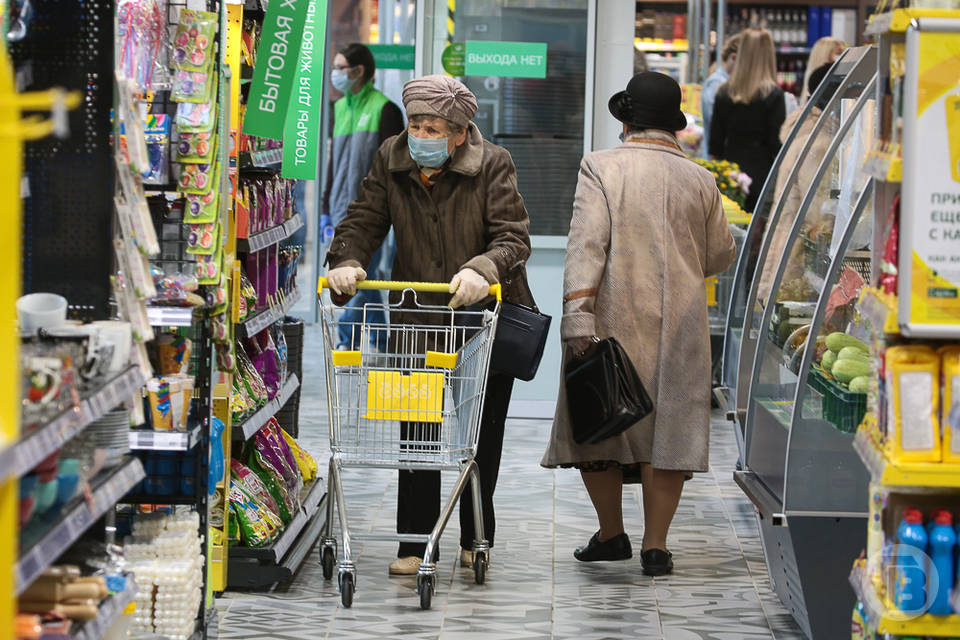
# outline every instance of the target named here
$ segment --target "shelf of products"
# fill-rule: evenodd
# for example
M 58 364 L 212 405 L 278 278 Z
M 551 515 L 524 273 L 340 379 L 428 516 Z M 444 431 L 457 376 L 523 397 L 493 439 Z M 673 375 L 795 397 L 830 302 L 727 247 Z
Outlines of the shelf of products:
M 241 436 L 245 440 L 250 439 L 270 418 L 275 416 L 297 390 L 300 386 L 300 382 L 296 374 L 291 373 L 277 396 L 269 401 L 255 413 L 234 426 L 234 432 Z
M 658 38 L 635 38 L 635 48 L 640 51 L 649 52 L 686 52 L 689 47 L 688 41 L 684 39 L 670 39 L 666 40 Z
M 90 424 L 104 416 L 121 402 L 131 397 L 143 384 L 145 380 L 139 366 L 130 366 L 83 399 L 77 405 L 62 412 L 50 421 L 27 432 L 20 441 L 0 453 L 0 483 L 9 477 L 18 477 L 24 474 L 61 447 Z
M 31 536 L 32 530 L 24 533 L 35 540 L 23 548 L 15 569 L 17 580 L 17 595 L 26 589 L 41 572 L 50 565 L 93 524 L 110 509 L 132 488 L 145 477 L 144 468 L 138 459 L 130 458 L 119 466 L 94 479 L 89 502 L 84 496 L 78 496 L 64 508 L 62 517 L 54 521 L 52 528 Z
M 245 239 L 237 238 L 237 250 L 245 252 L 257 252 L 279 243 L 288 238 L 305 225 L 301 214 L 296 214 L 284 223 L 256 233 Z
M 237 328 L 242 330 L 243 337 L 249 337 L 257 334 L 284 317 L 300 299 L 301 293 L 300 288 L 296 288 L 284 295 L 280 294 L 282 300 L 277 304 L 275 304 L 245 320 Z
M 114 624 L 134 600 L 138 589 L 133 574 L 126 574 L 126 583 L 123 591 L 113 593 L 100 603 L 98 618 L 86 623 L 72 636 L 76 640 L 101 640 L 105 634 Z

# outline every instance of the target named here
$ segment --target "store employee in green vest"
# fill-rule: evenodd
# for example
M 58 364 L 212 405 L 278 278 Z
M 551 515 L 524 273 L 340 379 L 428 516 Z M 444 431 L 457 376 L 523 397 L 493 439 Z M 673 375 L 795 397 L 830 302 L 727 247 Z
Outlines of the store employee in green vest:
M 385 140 L 402 132 L 405 128 L 401 109 L 373 86 L 372 81 L 376 70 L 374 58 L 370 50 L 361 43 L 352 43 L 341 49 L 334 58 L 330 83 L 345 95 L 335 103 L 332 127 L 332 146 L 323 205 L 325 217 L 321 222 L 323 227 L 336 227 L 346 215 L 349 204 L 357 198 L 361 182 L 370 170 L 375 154 Z M 378 291 L 360 291 L 350 303 L 338 326 L 338 349 L 356 350 L 361 349 L 359 323 L 363 320 L 361 308 L 367 303 L 382 303 L 382 293 Z M 392 263 L 390 247 L 393 243 L 388 239 L 374 255 L 367 270 L 371 279 L 380 279 L 380 265 Z M 385 351 L 387 336 L 387 334 L 370 336 L 372 346 Z M 383 311 L 367 314 L 367 322 L 386 323 Z

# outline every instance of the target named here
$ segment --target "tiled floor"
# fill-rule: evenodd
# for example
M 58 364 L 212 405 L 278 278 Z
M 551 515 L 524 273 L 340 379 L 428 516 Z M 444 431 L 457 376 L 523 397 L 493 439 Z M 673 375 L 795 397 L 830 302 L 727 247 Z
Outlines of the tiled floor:
M 661 638 L 669 640 L 799 639 L 803 636 L 770 588 L 753 509 L 731 479 L 737 450 L 729 427 L 718 420 L 712 430 L 711 471 L 688 482 L 669 540 L 677 562 L 673 576 L 653 579 L 641 574 L 639 556 L 625 563 L 582 564 L 573 559 L 571 552 L 596 530 L 595 516 L 576 471 L 548 471 L 537 465 L 549 434 L 548 421 L 509 421 L 497 497 L 498 534 L 487 585 L 475 586 L 472 572 L 453 566 L 457 551 L 457 518 L 453 518 L 441 546 L 440 583 L 431 611 L 420 611 L 414 578 L 388 578 L 386 567 L 396 553 L 394 543 L 368 543 L 357 546 L 358 586 L 352 609 L 341 608 L 336 583 L 324 580 L 315 554 L 310 556 L 292 582 L 267 593 L 228 592 L 218 599 L 220 638 L 236 640 L 346 638 L 542 639 Z M 352 471 L 345 478 L 351 524 L 355 529 L 389 531 L 394 523 L 396 471 Z M 326 447 L 326 409 L 319 330 L 306 329 L 304 388 L 301 404 L 301 437 L 319 455 Z M 624 492 L 626 526 L 638 549 L 642 530 L 640 488 L 635 486 Z

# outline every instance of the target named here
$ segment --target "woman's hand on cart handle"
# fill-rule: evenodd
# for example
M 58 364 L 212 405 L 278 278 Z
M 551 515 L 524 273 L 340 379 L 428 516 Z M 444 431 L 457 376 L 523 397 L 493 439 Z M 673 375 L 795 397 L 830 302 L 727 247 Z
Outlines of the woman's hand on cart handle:
M 489 282 L 477 272 L 469 268 L 464 268 L 454 276 L 450 283 L 449 292 L 454 295 L 449 304 L 450 307 L 455 309 L 464 306 L 468 306 L 479 302 L 490 295 L 491 288 Z
M 348 266 L 335 268 L 330 270 L 327 275 L 327 281 L 331 289 L 338 295 L 355 295 L 357 291 L 357 283 L 366 278 L 366 271 L 359 267 Z

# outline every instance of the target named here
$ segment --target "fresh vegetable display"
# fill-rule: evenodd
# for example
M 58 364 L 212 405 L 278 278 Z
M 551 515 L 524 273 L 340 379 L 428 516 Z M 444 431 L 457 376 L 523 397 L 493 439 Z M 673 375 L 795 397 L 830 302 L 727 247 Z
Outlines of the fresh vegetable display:
M 825 337 L 825 343 L 827 347 L 819 361 L 822 371 L 853 393 L 863 393 L 867 391 L 869 379 L 874 373 L 868 346 L 857 338 L 841 332 L 833 332 Z

